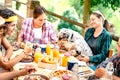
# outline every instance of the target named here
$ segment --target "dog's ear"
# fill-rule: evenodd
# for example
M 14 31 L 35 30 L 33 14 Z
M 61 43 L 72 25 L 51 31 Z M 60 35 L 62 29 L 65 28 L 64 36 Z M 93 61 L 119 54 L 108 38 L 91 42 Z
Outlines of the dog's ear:
M 72 30 L 69 35 L 68 41 L 69 39 L 70 42 L 74 42 L 74 38 L 73 40 L 74 34 Z

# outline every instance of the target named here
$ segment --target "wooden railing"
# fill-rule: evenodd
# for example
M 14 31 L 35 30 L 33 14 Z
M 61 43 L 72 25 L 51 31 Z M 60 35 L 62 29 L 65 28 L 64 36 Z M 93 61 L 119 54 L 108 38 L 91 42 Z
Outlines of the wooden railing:
M 18 23 L 19 27 L 21 23 L 21 21 L 22 19 L 27 17 L 31 17 L 31 13 L 32 9 L 31 11 L 31 3 L 32 5 L 31 1 L 33 0 L 28 0 L 27 3 L 24 3 L 17 0 L 10 0 L 13 1 L 20 2 L 22 4 L 27 6 L 27 11 L 26 16 L 22 14 L 20 14 L 22 13 L 17 10 L 13 10 L 12 8 L 8 8 L 15 12 L 18 16 L 19 18 L 20 16 L 19 20 L 20 19 Z M 77 22 L 64 17 L 64 16 L 59 15 L 55 13 L 51 12 L 47 10 L 47 13 L 51 15 L 56 17 L 65 21 L 73 24 L 79 26 L 83 28 L 84 28 L 88 26 L 82 23 Z M 114 35 L 113 33 L 112 35 L 111 35 L 113 40 L 118 41 L 118 39 L 119 37 Z M 7 1 L 9 0 L 4 0 Z

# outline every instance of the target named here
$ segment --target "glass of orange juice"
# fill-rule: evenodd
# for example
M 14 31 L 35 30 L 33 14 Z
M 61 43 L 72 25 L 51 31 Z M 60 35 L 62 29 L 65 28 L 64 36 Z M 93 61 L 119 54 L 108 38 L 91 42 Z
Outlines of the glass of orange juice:
M 55 49 L 53 51 L 53 57 L 58 58 L 60 57 L 59 52 L 59 50 Z
M 47 45 L 46 47 L 46 51 L 47 55 L 50 55 L 51 51 L 51 49 L 50 45 Z
M 60 64 L 64 67 L 67 67 L 69 58 L 70 56 L 70 54 L 66 52 L 65 54 L 64 52 L 64 56 L 62 58 L 62 64 Z
M 34 56 L 34 62 L 38 63 L 39 59 L 42 57 L 41 50 L 37 49 L 36 50 Z

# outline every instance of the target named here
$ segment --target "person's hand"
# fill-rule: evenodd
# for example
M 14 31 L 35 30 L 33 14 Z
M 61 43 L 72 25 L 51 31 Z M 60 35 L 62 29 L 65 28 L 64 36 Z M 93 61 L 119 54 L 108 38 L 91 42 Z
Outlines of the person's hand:
M 21 43 L 15 42 L 14 41 L 13 46 L 14 46 L 18 47 L 20 44 Z
M 104 78 L 110 79 L 110 76 L 105 69 L 106 68 L 101 68 L 103 67 L 96 69 L 95 72 L 95 76 L 99 78 L 101 78 L 106 77 Z
M 77 56 L 78 60 L 86 62 L 89 62 L 89 57 L 87 56 L 78 56 L 78 58 Z
M 4 57 L 3 60 L 5 62 L 9 61 L 8 60 L 8 58 Z
M 26 44 L 24 50 L 25 54 L 28 55 L 31 53 L 32 53 L 32 44 Z
M 27 66 L 22 69 L 21 70 L 21 74 L 19 75 L 23 76 L 27 74 L 34 73 L 36 70 L 34 66 L 27 65 Z

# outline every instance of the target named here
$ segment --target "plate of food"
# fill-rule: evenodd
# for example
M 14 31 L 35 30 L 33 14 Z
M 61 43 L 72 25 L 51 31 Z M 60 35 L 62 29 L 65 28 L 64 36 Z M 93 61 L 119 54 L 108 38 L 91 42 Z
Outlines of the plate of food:
M 64 75 L 67 74 L 68 76 L 66 77 L 71 77 L 72 76 L 72 72 L 68 70 L 54 70 L 56 71 L 52 71 L 49 75 L 49 77 L 57 77 L 61 79 L 62 80 Z
M 49 78 L 47 76 L 39 74 L 28 74 L 30 75 L 26 75 L 24 79 L 25 80 L 49 80 Z

